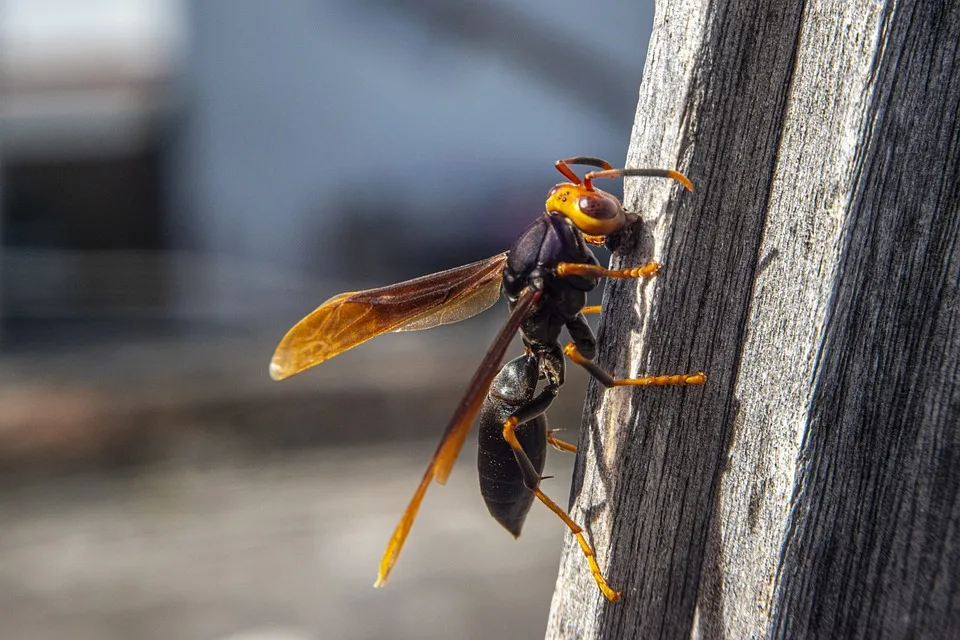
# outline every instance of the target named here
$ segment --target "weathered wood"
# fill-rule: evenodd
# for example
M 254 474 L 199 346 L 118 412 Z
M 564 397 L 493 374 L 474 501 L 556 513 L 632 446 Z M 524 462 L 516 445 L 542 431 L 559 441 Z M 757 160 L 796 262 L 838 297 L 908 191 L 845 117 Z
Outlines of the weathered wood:
M 623 590 L 623 601 L 611 605 L 600 596 L 572 539 L 567 540 L 546 637 L 554 638 L 947 637 L 960 627 L 960 138 L 960 2 L 707 2 L 690 0 L 658 4 L 627 166 L 677 166 L 695 181 L 696 194 L 637 179 L 627 186 L 627 205 L 642 212 L 646 223 L 613 256 L 616 267 L 660 259 L 665 267 L 652 283 L 610 282 L 605 295 L 599 361 L 619 375 L 704 370 L 711 376 L 705 388 L 589 390 L 572 493 L 573 517 L 584 524 L 612 587 Z

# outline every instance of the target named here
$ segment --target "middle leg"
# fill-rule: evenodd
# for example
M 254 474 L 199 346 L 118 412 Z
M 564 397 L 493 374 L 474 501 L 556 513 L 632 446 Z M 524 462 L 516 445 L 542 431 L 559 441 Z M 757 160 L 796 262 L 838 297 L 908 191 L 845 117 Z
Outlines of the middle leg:
M 570 342 L 563 349 L 565 354 L 574 362 L 582 367 L 603 385 L 608 388 L 623 386 L 665 386 L 688 385 L 703 385 L 706 381 L 706 375 L 702 372 L 690 374 L 649 376 L 634 378 L 617 379 L 591 360 L 581 354 L 574 343 Z
M 706 377 L 703 372 L 692 374 L 657 376 L 649 376 L 640 378 L 622 379 L 617 379 L 592 361 L 596 352 L 596 339 L 582 312 L 565 324 L 573 341 L 563 346 L 563 353 L 574 362 L 583 368 L 607 388 L 619 386 L 656 386 L 679 385 L 697 385 L 705 383 Z
M 577 452 L 577 446 L 554 437 L 553 434 L 561 429 L 550 429 L 547 433 L 547 442 L 556 449 L 560 451 L 576 454 Z

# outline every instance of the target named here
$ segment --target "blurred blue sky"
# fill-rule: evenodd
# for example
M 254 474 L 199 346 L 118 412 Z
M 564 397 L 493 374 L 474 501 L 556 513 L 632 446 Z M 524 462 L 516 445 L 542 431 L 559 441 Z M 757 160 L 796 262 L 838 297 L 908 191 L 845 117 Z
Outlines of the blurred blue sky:
M 545 192 L 560 179 L 552 162 L 573 155 L 599 155 L 619 165 L 625 157 L 652 19 L 652 2 L 630 3 L 532 0 L 450 3 L 443 0 L 286 0 L 270 3 L 253 0 L 4 0 L 0 5 L 3 91 L 0 95 L 0 190 L 3 194 L 0 223 L 0 307 L 21 316 L 73 305 L 77 286 L 109 289 L 78 297 L 98 301 L 129 284 L 102 284 L 132 263 L 85 273 L 73 252 L 147 250 L 215 258 L 212 269 L 185 268 L 179 259 L 149 268 L 135 286 L 138 295 L 172 308 L 201 305 L 227 310 L 269 297 L 282 307 L 281 282 L 296 292 L 295 274 L 386 282 L 471 260 L 507 248 L 519 230 L 540 213 Z M 36 301 L 37 291 L 57 300 Z
M 634 5 L 629 16 L 616 3 L 595 3 L 586 14 L 582 2 L 472 2 L 454 10 L 439 0 L 404 2 L 326 2 L 295 0 L 278 3 L 242 1 L 189 3 L 187 15 L 192 36 L 184 82 L 185 122 L 174 170 L 185 235 L 217 251 L 237 251 L 263 259 L 300 260 L 327 224 L 338 225 L 342 202 L 357 198 L 385 208 L 382 214 L 412 216 L 411 224 L 432 224 L 454 236 L 458 228 L 472 234 L 488 226 L 481 209 L 496 207 L 515 195 L 531 206 L 518 186 L 526 182 L 537 196 L 557 180 L 551 165 L 556 158 L 581 154 L 608 156 L 617 164 L 624 159 L 648 35 L 636 36 L 637 26 L 650 21 L 649 6 Z M 592 67 L 605 82 L 599 86 L 587 75 Z

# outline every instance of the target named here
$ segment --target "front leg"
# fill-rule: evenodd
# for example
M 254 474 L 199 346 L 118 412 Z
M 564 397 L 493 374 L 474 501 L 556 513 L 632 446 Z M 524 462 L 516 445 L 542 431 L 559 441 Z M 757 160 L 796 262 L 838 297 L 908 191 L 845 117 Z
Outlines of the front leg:
M 579 263 L 560 262 L 556 268 L 557 277 L 579 276 L 584 277 L 633 278 L 647 278 L 652 277 L 658 273 L 661 267 L 659 263 L 651 262 L 641 267 L 618 270 L 610 270 L 598 265 Z

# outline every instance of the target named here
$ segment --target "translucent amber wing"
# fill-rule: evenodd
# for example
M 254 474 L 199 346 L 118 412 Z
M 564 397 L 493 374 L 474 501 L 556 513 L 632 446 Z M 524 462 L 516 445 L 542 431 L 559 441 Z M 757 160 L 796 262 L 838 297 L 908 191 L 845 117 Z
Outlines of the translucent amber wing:
M 417 331 L 433 328 L 440 325 L 456 323 L 474 316 L 493 306 L 500 299 L 502 266 L 496 277 L 478 285 L 473 291 L 469 291 L 435 310 L 417 317 L 396 327 L 393 331 Z
M 505 253 L 471 264 L 389 286 L 364 291 L 344 293 L 331 298 L 291 328 L 278 345 L 270 365 L 270 376 L 277 380 L 289 377 L 385 332 L 396 330 L 418 330 L 465 319 L 488 308 L 498 300 L 503 269 L 506 259 Z

